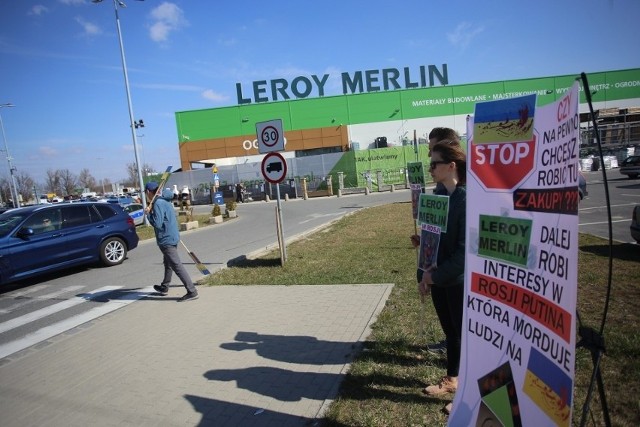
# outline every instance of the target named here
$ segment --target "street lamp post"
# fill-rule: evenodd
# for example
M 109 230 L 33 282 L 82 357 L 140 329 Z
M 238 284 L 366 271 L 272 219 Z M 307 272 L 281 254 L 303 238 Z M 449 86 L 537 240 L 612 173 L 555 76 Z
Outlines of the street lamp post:
M 2 133 L 4 142 L 4 146 L 10 174 L 10 183 L 9 181 L 11 195 L 13 200 L 13 207 L 20 207 L 19 194 L 14 175 L 15 168 L 12 166 L 11 159 L 8 148 L 7 141 L 5 133 L 1 115 L 0 116 L 0 126 Z M 6 103 L 4 104 L 0 104 L 0 108 L 8 107 L 12 107 L 16 106 L 10 103 Z
M 146 199 L 144 192 L 144 183 L 142 173 L 142 169 L 140 165 L 137 140 L 136 131 L 137 126 L 134 117 L 130 92 L 128 75 L 127 70 L 119 17 L 118 10 L 118 6 L 122 7 L 126 7 L 125 3 L 119 0 L 113 0 L 120 51 L 126 91 L 131 131 L 135 157 L 136 166 L 138 175 L 138 183 L 140 190 L 140 196 L 143 208 L 145 211 L 147 206 Z M 93 3 L 99 3 L 104 0 L 92 0 Z M 144 220 L 146 225 L 149 225 L 146 215 Z

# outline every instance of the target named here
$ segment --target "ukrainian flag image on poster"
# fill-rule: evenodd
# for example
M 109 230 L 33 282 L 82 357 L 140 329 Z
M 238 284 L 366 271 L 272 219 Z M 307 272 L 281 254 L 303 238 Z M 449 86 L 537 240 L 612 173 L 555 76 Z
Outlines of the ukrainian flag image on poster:
M 533 347 L 530 354 L 524 381 L 523 390 L 544 413 L 558 426 L 569 426 L 570 424 L 572 379 L 555 364 Z
M 473 135 L 474 137 L 474 144 L 528 141 L 532 140 L 533 136 L 536 94 L 526 96 L 496 101 L 477 103 L 475 108 L 474 127 Z

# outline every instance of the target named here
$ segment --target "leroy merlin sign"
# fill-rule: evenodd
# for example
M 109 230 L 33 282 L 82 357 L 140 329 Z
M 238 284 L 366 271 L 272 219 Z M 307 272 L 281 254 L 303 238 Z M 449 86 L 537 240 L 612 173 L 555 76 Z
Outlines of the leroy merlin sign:
M 436 81 L 442 86 L 449 85 L 447 64 L 442 64 L 440 69 L 435 65 L 422 65 L 415 69 L 405 67 L 401 69 L 389 68 L 378 70 L 357 71 L 352 73 L 345 72 L 341 73 L 340 78 L 343 95 L 350 94 L 405 89 L 432 87 L 436 85 Z M 307 98 L 314 93 L 321 97 L 325 95 L 325 87 L 331 78 L 331 74 L 325 74 L 320 77 L 316 75 L 306 76 L 298 76 L 289 81 L 283 78 L 268 80 L 260 80 L 252 82 L 249 90 L 243 90 L 242 83 L 236 83 L 237 100 L 239 105 L 272 101 Z

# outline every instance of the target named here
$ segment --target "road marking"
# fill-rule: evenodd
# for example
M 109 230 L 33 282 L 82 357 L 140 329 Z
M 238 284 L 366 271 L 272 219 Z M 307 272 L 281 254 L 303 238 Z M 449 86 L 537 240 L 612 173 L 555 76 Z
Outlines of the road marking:
M 0 324 L 0 333 L 22 326 L 26 324 L 66 309 L 91 300 L 92 299 L 121 288 L 121 286 L 105 286 L 90 293 L 82 294 L 68 300 L 60 302 L 12 319 Z
M 24 290 L 12 292 L 0 296 L 0 298 L 5 299 L 24 296 L 33 293 L 43 290 L 43 289 L 52 286 L 50 285 L 40 285 L 42 286 L 32 287 L 28 288 Z
M 151 286 L 132 292 L 128 292 L 120 298 L 111 300 L 81 314 L 66 319 L 35 331 L 19 339 L 12 341 L 0 346 L 0 359 L 8 356 L 50 338 L 123 307 L 133 302 L 145 297 L 154 292 L 153 288 Z M 88 299 L 83 299 L 83 302 L 88 301 Z M 87 295 L 94 295 L 95 293 Z
M 68 293 L 74 292 L 85 287 L 82 285 L 78 285 L 76 286 L 70 286 L 51 293 L 30 298 L 16 303 L 5 309 L 0 309 L 0 314 L 6 314 L 16 310 L 26 305 L 32 304 L 37 301 L 43 301 L 53 299 L 63 294 Z M 27 294 L 25 292 L 21 295 L 14 295 L 14 297 L 23 297 Z
M 606 209 L 607 207 L 606 205 L 602 205 L 602 206 L 591 207 L 587 208 L 580 208 L 579 210 L 580 212 L 588 210 L 601 209 Z M 624 203 L 626 204 L 612 205 L 611 204 L 612 209 L 614 207 L 616 207 L 634 206 L 638 203 Z
M 310 218 L 300 221 L 299 220 L 299 224 L 304 224 L 322 218 L 337 216 L 343 215 L 345 213 L 341 212 L 336 212 L 338 213 L 318 214 L 311 214 L 306 216 Z
M 580 223 L 579 226 L 593 225 L 608 224 L 608 221 L 603 221 L 601 222 L 584 223 Z M 622 219 L 620 220 L 614 220 L 610 221 L 613 223 L 624 222 L 631 222 L 631 219 Z

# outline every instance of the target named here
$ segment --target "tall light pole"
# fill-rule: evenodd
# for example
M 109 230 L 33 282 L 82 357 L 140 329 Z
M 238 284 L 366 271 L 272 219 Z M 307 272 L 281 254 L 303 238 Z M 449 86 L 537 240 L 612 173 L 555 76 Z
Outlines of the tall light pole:
M 13 201 L 13 207 L 20 207 L 19 194 L 14 175 L 15 170 L 11 162 L 11 157 L 8 148 L 7 141 L 5 133 L 1 115 L 0 116 L 0 127 L 2 131 L 6 156 L 9 168 L 10 176 L 10 189 Z M 4 104 L 0 104 L 0 108 L 8 107 L 12 107 L 16 106 L 10 103 L 6 103 Z
M 142 169 L 140 165 L 137 142 L 136 130 L 137 126 L 134 117 L 130 92 L 128 76 L 120 23 L 118 11 L 118 7 L 126 7 L 125 3 L 119 0 L 113 0 L 120 51 L 124 77 L 127 98 L 131 132 L 134 150 L 136 166 L 138 174 L 138 182 L 141 200 L 143 208 L 145 211 L 147 206 L 146 199 L 144 192 L 144 183 L 142 173 Z M 99 3 L 104 0 L 92 0 L 93 3 Z M 145 215 L 145 224 L 148 225 L 147 217 Z

